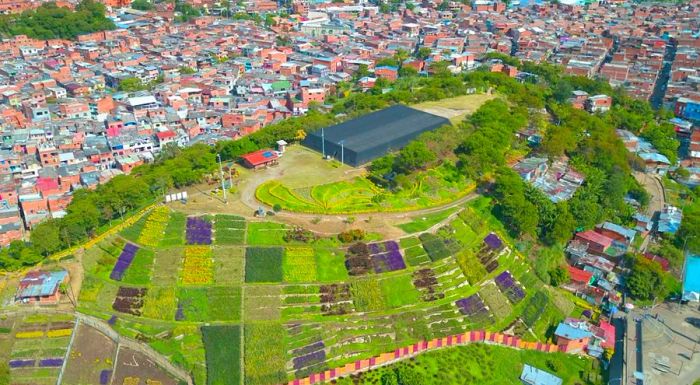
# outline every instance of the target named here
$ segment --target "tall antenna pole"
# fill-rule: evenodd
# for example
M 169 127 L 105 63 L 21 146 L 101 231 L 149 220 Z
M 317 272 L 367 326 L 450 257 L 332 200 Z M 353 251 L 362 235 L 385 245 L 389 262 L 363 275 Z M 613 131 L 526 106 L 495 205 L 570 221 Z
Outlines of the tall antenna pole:
M 325 138 L 324 129 L 323 127 L 321 128 L 322 134 L 322 153 L 324 160 L 326 156 L 325 149 Z
M 220 154 L 217 154 L 217 157 L 219 165 L 220 177 L 221 181 L 221 185 L 223 193 L 224 203 L 227 203 L 227 196 L 225 186 L 225 181 L 223 173 L 221 158 Z

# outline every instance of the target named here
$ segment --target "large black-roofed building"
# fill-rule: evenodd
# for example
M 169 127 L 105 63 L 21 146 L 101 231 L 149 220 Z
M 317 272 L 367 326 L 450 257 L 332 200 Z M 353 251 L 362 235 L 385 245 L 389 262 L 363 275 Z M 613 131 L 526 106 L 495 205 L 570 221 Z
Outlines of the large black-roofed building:
M 332 157 L 352 166 L 359 166 L 383 155 L 390 151 L 400 149 L 423 132 L 429 131 L 450 123 L 448 119 L 424 112 L 399 104 L 327 128 L 309 133 L 303 143 L 308 147 Z M 323 145 L 325 141 L 325 150 Z

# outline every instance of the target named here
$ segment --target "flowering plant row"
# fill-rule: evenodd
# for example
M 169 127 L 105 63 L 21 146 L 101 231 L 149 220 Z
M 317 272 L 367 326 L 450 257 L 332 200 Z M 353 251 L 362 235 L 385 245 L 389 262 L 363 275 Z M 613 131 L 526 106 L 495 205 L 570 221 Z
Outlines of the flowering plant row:
M 47 332 L 47 337 L 61 337 L 70 336 L 72 333 L 72 329 L 58 329 L 54 330 L 51 330 Z
M 161 239 L 169 219 L 169 209 L 163 206 L 155 208 L 147 220 L 138 240 L 140 244 L 154 247 L 157 246 Z

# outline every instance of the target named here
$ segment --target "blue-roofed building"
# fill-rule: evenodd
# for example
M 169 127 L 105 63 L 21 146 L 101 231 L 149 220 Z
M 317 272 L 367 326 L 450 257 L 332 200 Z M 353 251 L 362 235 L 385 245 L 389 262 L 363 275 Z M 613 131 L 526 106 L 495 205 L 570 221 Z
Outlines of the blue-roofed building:
M 666 206 L 660 214 L 657 225 L 657 231 L 660 233 L 675 234 L 679 229 L 681 225 L 682 219 L 682 211 L 676 207 L 672 206 Z
M 523 383 L 529 385 L 560 385 L 563 383 L 562 379 L 548 372 L 539 369 L 529 365 L 525 364 L 522 371 L 520 378 Z
M 20 281 L 15 300 L 25 303 L 54 304 L 60 302 L 60 292 L 59 288 L 61 284 L 68 281 L 68 273 L 64 270 L 51 272 L 40 270 L 35 270 L 27 273 L 24 278 Z
M 610 222 L 605 222 L 601 225 L 595 231 L 606 236 L 612 239 L 627 246 L 633 242 L 636 235 L 636 231 L 614 223 Z
M 557 327 L 554 334 L 555 334 L 557 345 L 564 351 L 570 353 L 575 353 L 583 351 L 588 345 L 593 334 L 589 329 L 587 324 L 583 322 L 571 320 L 567 322 L 561 322 Z

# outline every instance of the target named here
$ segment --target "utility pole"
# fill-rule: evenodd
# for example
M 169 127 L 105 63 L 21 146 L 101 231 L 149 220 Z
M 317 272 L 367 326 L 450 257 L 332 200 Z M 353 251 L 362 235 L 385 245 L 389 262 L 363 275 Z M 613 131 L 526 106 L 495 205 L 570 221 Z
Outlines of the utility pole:
M 341 145 L 341 163 L 344 163 L 344 140 L 343 140 L 338 143 Z
M 225 203 L 227 203 L 227 198 L 225 186 L 225 181 L 223 173 L 221 158 L 220 154 L 217 154 L 217 157 L 219 165 L 220 176 L 221 182 L 221 186 L 223 193 L 224 204 Z
M 325 138 L 324 129 L 322 126 L 321 130 L 322 144 L 322 154 L 324 159 L 326 158 L 325 147 Z

